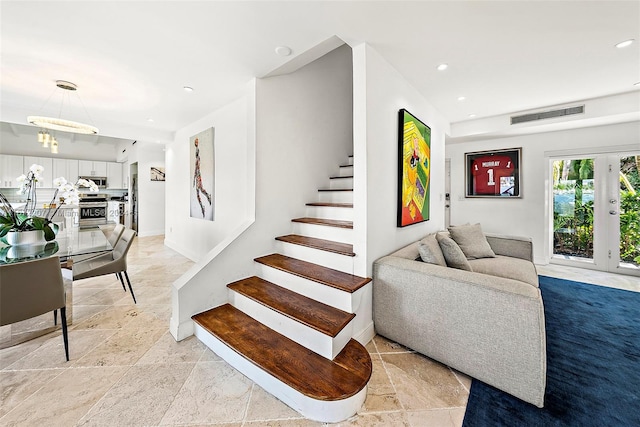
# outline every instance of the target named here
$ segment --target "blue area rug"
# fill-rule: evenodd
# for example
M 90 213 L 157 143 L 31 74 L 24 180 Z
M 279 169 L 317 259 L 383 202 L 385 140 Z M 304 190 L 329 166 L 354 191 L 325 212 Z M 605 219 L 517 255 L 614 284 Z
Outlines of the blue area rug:
M 619 426 L 640 426 L 640 293 L 540 276 L 540 286 L 545 310 L 547 341 L 547 385 L 545 397 L 545 407 L 541 409 L 522 401 L 477 380 L 473 380 L 463 426 L 467 427 L 486 426 L 524 426 L 528 427 L 569 426 L 592 427 Z

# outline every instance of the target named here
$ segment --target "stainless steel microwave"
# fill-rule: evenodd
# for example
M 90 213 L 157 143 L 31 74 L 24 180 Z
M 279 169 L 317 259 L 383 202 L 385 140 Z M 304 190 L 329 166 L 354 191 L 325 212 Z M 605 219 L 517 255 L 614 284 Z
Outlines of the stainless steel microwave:
M 106 177 L 86 176 L 81 176 L 78 178 L 82 179 L 91 180 L 99 187 L 97 188 L 106 188 L 107 186 L 107 179 Z

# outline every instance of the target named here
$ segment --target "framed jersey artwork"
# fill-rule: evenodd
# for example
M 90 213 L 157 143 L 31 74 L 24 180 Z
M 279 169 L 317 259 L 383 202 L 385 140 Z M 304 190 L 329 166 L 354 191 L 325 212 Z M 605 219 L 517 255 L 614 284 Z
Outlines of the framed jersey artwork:
M 431 129 L 425 124 L 406 110 L 402 108 L 399 113 L 398 159 L 399 163 L 398 172 L 398 202 L 397 227 L 403 227 L 429 220 L 430 197 Z
M 468 153 L 465 154 L 465 167 L 466 197 L 486 197 L 517 198 L 521 198 L 520 185 L 520 168 L 521 148 L 508 149 Z

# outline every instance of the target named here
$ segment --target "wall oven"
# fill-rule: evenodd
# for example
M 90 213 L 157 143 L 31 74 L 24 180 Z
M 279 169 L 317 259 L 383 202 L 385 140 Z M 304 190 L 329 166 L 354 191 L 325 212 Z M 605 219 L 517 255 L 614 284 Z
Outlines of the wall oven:
M 107 223 L 107 210 L 108 204 L 105 196 L 101 195 L 84 195 L 80 197 L 79 206 L 79 226 L 82 228 L 95 227 L 99 225 L 103 225 Z

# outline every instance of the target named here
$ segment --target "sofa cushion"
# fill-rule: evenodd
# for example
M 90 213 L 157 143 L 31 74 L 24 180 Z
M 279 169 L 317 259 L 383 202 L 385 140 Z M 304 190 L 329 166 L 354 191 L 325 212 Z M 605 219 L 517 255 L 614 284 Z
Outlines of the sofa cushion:
M 418 246 L 418 250 L 420 255 L 420 259 L 424 262 L 428 263 L 442 266 L 446 267 L 447 264 L 442 251 L 436 237 L 435 233 L 434 233 L 427 236 L 419 242 Z
M 468 262 L 474 272 L 522 281 L 538 288 L 538 277 L 535 266 L 532 262 L 522 259 L 498 255 L 494 258 L 488 258 L 469 260 Z
M 484 234 L 479 223 L 479 224 L 454 226 L 449 227 L 449 231 L 452 239 L 456 242 L 468 260 L 495 257 L 495 255 Z
M 441 249 L 446 262 L 447 266 L 463 270 L 472 271 L 472 269 L 466 257 L 456 242 L 452 238 L 448 237 L 443 233 L 437 233 L 436 236 L 437 241 Z

